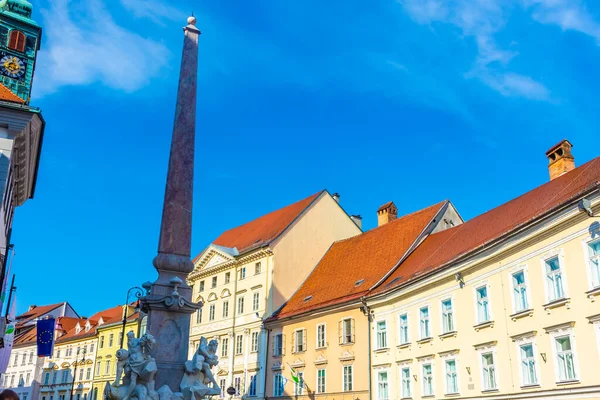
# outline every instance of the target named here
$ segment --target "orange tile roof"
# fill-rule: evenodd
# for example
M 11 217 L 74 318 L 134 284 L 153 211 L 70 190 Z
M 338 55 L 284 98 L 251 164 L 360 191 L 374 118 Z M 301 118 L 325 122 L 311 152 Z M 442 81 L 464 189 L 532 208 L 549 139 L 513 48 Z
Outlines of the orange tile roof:
M 101 317 L 105 325 L 122 320 L 123 314 L 123 306 L 117 306 L 112 308 L 98 312 L 87 319 L 80 319 L 79 322 L 81 327 L 83 328 L 89 319 L 91 327 L 86 333 L 85 328 L 78 332 L 76 331 L 77 319 L 75 322 L 67 331 L 64 335 L 57 339 L 57 342 L 65 342 L 73 340 L 81 339 L 86 337 L 95 335 L 99 320 Z
M 24 100 L 11 91 L 11 90 L 4 85 L 0 83 L 0 100 L 5 101 L 13 102 L 21 104 L 25 104 L 25 100 Z
M 374 285 L 393 269 L 436 215 L 448 201 L 444 201 L 400 218 L 362 234 L 336 242 L 330 248 L 306 280 L 289 300 L 272 318 L 277 319 L 291 316 L 358 298 L 364 295 Z M 364 280 L 361 284 L 357 285 L 358 280 Z M 304 301 L 310 296 L 310 300 Z
M 549 213 L 569 202 L 600 186 L 600 157 L 599 157 L 559 177 L 544 184 L 525 194 L 453 228 L 430 235 L 384 283 L 374 290 L 374 294 L 383 292 L 403 284 L 415 278 L 436 270 L 461 257 L 471 253 L 491 244 L 505 235 L 522 227 L 536 219 Z
M 236 248 L 241 253 L 247 250 L 269 244 L 272 241 L 285 231 L 288 226 L 322 194 L 326 190 L 322 190 L 317 193 L 297 202 L 262 216 L 254 220 L 242 225 L 224 232 L 213 242 L 213 244 L 230 248 Z
M 59 303 L 43 306 L 37 306 L 31 310 L 28 311 L 16 317 L 17 324 L 15 325 L 19 328 L 46 314 L 65 304 L 66 303 Z

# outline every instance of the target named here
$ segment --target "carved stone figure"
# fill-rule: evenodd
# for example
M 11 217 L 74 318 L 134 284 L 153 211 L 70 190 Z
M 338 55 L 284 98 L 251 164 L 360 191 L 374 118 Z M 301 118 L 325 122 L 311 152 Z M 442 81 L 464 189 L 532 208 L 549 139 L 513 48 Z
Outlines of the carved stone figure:
M 218 365 L 218 356 L 216 355 L 218 344 L 218 340 L 211 340 L 209 343 L 205 337 L 201 337 L 199 346 L 192 359 L 185 363 L 185 373 L 179 386 L 185 400 L 198 400 L 206 396 L 218 395 L 221 391 L 211 371 L 212 367 Z M 212 386 L 207 385 L 212 384 Z
M 107 383 L 104 393 L 105 399 L 116 400 L 158 400 L 158 395 L 154 388 L 154 379 L 157 369 L 155 360 L 150 356 L 150 352 L 156 341 L 149 333 L 145 334 L 140 338 L 135 338 L 134 334 L 131 330 L 127 335 L 127 342 L 128 350 L 121 349 L 117 351 L 116 355 L 117 359 L 117 372 L 115 382 L 112 384 Z

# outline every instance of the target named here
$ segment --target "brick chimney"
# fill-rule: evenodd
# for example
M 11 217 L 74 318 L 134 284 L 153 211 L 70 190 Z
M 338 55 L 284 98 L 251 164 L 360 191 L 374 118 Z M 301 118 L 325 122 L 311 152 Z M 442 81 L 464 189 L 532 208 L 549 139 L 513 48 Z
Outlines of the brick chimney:
M 396 207 L 392 200 L 379 208 L 377 212 L 378 220 L 378 226 L 381 226 L 396 219 L 398 212 Z
M 548 167 L 550 176 L 550 181 L 574 169 L 575 167 L 574 158 L 571 152 L 573 145 L 566 139 L 549 149 L 546 153 L 549 163 Z
M 37 307 L 36 305 L 30 305 L 28 311 L 31 311 Z

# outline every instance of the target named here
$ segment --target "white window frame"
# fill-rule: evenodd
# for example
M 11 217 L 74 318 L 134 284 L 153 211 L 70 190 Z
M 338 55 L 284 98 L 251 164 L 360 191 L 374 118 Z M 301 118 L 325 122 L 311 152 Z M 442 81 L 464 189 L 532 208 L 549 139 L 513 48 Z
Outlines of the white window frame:
M 552 332 L 550 332 L 551 339 L 551 343 L 553 358 L 555 374 L 555 382 L 557 383 L 576 382 L 580 380 L 581 376 L 578 363 L 578 359 L 576 349 L 575 336 L 572 328 L 568 329 L 563 329 Z M 574 379 L 561 380 L 560 375 L 559 362 L 558 357 L 557 340 L 564 337 L 569 337 L 571 347 L 571 351 L 573 362 L 573 370 L 575 375 Z
M 237 314 L 244 314 L 244 309 L 245 303 L 243 295 L 238 298 L 237 305 Z
M 318 368 L 316 372 L 316 392 L 317 394 L 321 394 L 326 393 L 327 387 L 327 372 L 326 368 Z M 321 388 L 319 384 L 319 374 L 320 370 L 324 372 L 323 377 L 323 387 Z
M 209 307 L 209 321 L 214 321 L 215 319 L 216 310 L 216 306 L 215 304 L 211 304 Z
M 326 325 L 325 323 L 321 323 L 316 325 L 316 349 L 322 349 L 327 347 L 327 340 Z M 323 327 L 323 342 L 321 346 L 319 342 L 320 341 L 319 334 L 319 328 Z
M 520 384 L 522 388 L 539 386 L 541 384 L 540 379 L 540 366 L 538 358 L 538 350 L 535 341 L 533 337 L 529 337 L 516 341 L 515 343 L 518 356 L 519 368 L 518 366 L 519 372 Z M 534 367 L 535 367 L 535 377 L 536 381 L 532 383 L 525 383 L 525 371 L 523 368 L 524 361 L 523 359 L 521 347 L 524 346 L 528 346 L 528 345 L 532 347 Z
M 254 294 L 253 292 L 253 311 L 258 311 L 260 307 L 260 294 L 259 292 L 255 292 Z
M 440 330 L 441 334 L 445 334 L 457 331 L 456 330 L 455 319 L 454 315 L 455 313 L 454 305 L 454 301 L 453 297 L 447 297 L 440 300 Z M 444 303 L 449 301 L 451 306 L 451 328 L 453 329 L 446 330 L 444 324 L 445 319 L 444 310 Z
M 347 365 L 342 365 L 342 391 L 345 392 L 352 392 L 354 389 L 354 371 L 353 364 L 345 364 Z M 350 387 L 348 390 L 347 388 L 346 373 L 346 368 L 350 368 L 350 379 L 349 384 L 350 382 Z
M 377 375 L 377 388 L 376 395 L 377 395 L 376 399 L 379 400 L 390 400 L 390 394 L 391 390 L 390 386 L 391 380 L 390 373 L 388 369 L 378 369 L 375 371 Z M 387 397 L 383 398 L 380 395 L 380 386 L 382 383 L 380 374 L 382 374 L 385 373 L 386 375 L 386 379 L 385 383 L 387 386 L 386 390 L 387 392 Z
M 276 356 L 282 356 L 284 352 L 285 345 L 284 340 L 283 333 L 279 333 L 274 335 L 274 339 L 273 340 L 275 341 L 274 345 L 274 349 L 278 351 L 275 352 L 274 350 L 273 355 Z M 280 342 L 281 346 L 277 348 L 277 337 L 279 337 Z
M 223 337 L 222 336 L 220 345 L 221 347 L 221 357 L 227 357 L 229 353 L 228 351 L 229 345 L 229 337 Z
M 433 360 L 429 359 L 430 360 L 425 360 L 420 363 L 421 377 L 421 397 L 427 397 L 425 396 L 435 397 L 435 365 Z M 426 393 L 425 388 L 425 375 L 424 370 L 426 365 L 431 365 L 431 393 Z
M 344 317 L 340 320 L 341 324 L 341 328 L 342 340 L 341 344 L 344 345 L 355 343 L 356 340 L 355 335 L 355 325 L 354 318 L 350 317 Z M 346 327 L 345 321 L 350 321 L 350 332 L 347 333 L 345 329 Z M 345 339 L 349 336 L 349 340 Z
M 428 339 L 433 337 L 431 318 L 431 309 L 430 305 L 427 304 L 422 306 L 418 308 L 419 328 L 419 339 L 421 340 Z M 424 335 L 422 315 L 422 310 L 425 310 L 423 309 L 427 309 L 427 322 L 426 326 L 427 326 L 429 330 L 428 335 Z
M 411 366 L 409 365 L 400 365 L 400 398 L 404 399 L 407 398 L 412 398 L 413 396 L 412 375 Z M 406 370 L 408 370 L 408 393 L 405 393 L 405 389 L 404 372 Z
M 297 371 L 297 375 L 299 379 L 299 382 L 297 383 L 294 382 L 294 393 L 296 396 L 300 396 L 304 394 L 304 371 Z
M 568 286 L 566 270 L 566 266 L 564 257 L 564 253 L 563 248 L 546 253 L 540 260 L 541 264 L 541 268 L 545 298 L 545 303 L 550 303 L 564 299 L 569 298 Z M 554 257 L 558 258 L 561 274 L 563 296 L 559 298 L 554 299 L 550 299 L 550 294 L 548 284 L 547 269 L 546 262 Z
M 258 331 L 253 331 L 255 332 L 251 332 L 251 352 L 258 352 L 258 350 L 260 334 Z
M 229 301 L 224 301 L 223 304 L 222 313 L 222 317 L 224 318 L 228 318 L 229 314 Z
M 586 270 L 588 275 L 589 289 L 590 290 L 600 289 L 600 268 L 599 266 L 598 278 L 598 282 L 594 282 L 594 275 L 592 262 L 591 257 L 591 244 L 594 242 L 600 242 L 600 237 L 596 237 L 592 238 L 591 236 L 586 238 L 582 242 L 584 253 L 585 258 Z
M 475 317 L 476 325 L 478 325 L 490 322 L 494 320 L 492 309 L 491 290 L 491 285 L 487 282 L 480 282 L 479 284 L 474 286 L 473 290 L 475 309 Z M 487 306 L 488 318 L 487 320 L 481 320 L 480 317 L 479 307 L 478 292 L 479 289 L 483 288 L 484 286 L 486 289 Z
M 500 386 L 499 381 L 499 375 L 496 349 L 494 345 L 493 347 L 482 348 L 478 350 L 479 361 L 480 367 L 480 376 L 481 388 L 482 392 L 489 392 L 498 391 Z M 485 385 L 484 360 L 484 355 L 486 355 L 491 353 L 493 361 L 494 375 L 495 387 L 491 388 L 486 388 Z
M 528 310 L 532 310 L 531 287 L 529 281 L 528 270 L 526 265 L 524 265 L 508 271 L 508 278 L 510 282 L 511 288 L 511 297 L 513 314 L 519 313 Z M 527 307 L 519 310 L 517 308 L 517 304 L 515 296 L 516 289 L 514 281 L 514 275 L 518 274 L 522 272 L 524 279 L 524 286 L 526 290 L 525 297 L 527 303 Z
M 273 377 L 273 396 L 276 397 L 282 397 L 284 393 L 285 390 L 283 380 L 283 375 L 280 373 L 275 373 Z
M 403 313 L 398 314 L 398 334 L 399 332 L 398 342 L 401 346 L 402 345 L 410 343 L 410 319 L 408 311 Z M 401 321 L 403 316 L 406 317 L 406 341 L 403 341 L 402 332 L 402 323 Z
M 239 271 L 239 280 L 242 280 L 246 278 L 246 267 L 241 267 Z
M 238 334 L 235 338 L 235 345 L 234 354 L 237 355 L 242 355 L 244 351 L 244 335 L 242 334 Z M 242 340 L 237 340 L 240 339 Z
M 294 343 L 294 353 L 303 353 L 307 351 L 306 346 L 307 348 L 307 330 L 304 328 L 299 328 L 294 330 L 293 337 Z M 298 338 L 298 333 L 302 332 L 302 342 L 303 343 L 299 343 Z M 299 348 L 300 344 L 301 344 L 302 348 Z
M 389 347 L 387 334 L 388 332 L 387 325 L 387 320 L 383 319 L 381 320 L 376 321 L 375 325 L 376 329 L 375 342 L 375 349 L 378 350 L 388 349 Z M 384 324 L 384 329 L 380 332 L 379 326 L 380 322 Z M 381 343 L 380 342 L 380 335 L 383 339 Z
M 443 359 L 444 373 L 444 395 L 456 395 L 460 393 L 460 381 L 459 364 L 458 357 L 453 356 L 451 357 L 447 357 Z M 452 392 L 448 390 L 448 383 L 449 383 L 447 375 L 447 363 L 453 361 L 455 368 L 456 390 Z

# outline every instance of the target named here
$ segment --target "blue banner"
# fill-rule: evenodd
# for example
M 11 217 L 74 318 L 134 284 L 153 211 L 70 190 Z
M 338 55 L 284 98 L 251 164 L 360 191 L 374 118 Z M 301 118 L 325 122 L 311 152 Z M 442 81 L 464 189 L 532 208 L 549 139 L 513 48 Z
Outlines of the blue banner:
M 55 326 L 55 321 L 54 317 L 49 319 L 42 319 L 37 321 L 37 349 L 38 357 L 42 357 L 46 356 L 51 357 L 53 353 L 54 336 Z

